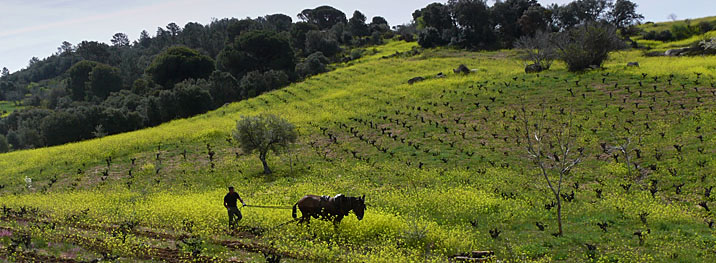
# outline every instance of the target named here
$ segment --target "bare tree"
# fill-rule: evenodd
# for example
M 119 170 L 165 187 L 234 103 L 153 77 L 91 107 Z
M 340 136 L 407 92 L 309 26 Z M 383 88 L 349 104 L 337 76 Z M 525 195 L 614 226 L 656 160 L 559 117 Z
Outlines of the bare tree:
M 521 109 L 521 119 L 523 130 L 521 136 L 525 141 L 525 147 L 529 158 L 535 166 L 537 166 L 551 191 L 556 202 L 557 212 L 558 232 L 556 236 L 563 236 L 562 217 L 562 204 L 560 197 L 563 182 L 565 177 L 568 176 L 571 170 L 582 161 L 584 149 L 583 147 L 576 148 L 575 136 L 572 123 L 573 119 L 571 115 L 565 113 L 563 120 L 557 120 L 549 119 L 549 116 L 544 108 L 540 111 L 534 112 L 528 112 L 523 106 Z M 557 124 L 551 126 L 550 123 Z
M 667 18 L 672 21 L 676 21 L 678 17 L 677 16 L 676 14 L 672 13 L 668 15 Z
M 550 68 L 554 59 L 556 58 L 556 52 L 552 42 L 553 35 L 551 33 L 542 31 L 537 31 L 533 37 L 525 36 L 520 37 L 514 44 L 515 48 L 524 51 L 523 59 L 531 62 L 542 70 L 546 70 Z

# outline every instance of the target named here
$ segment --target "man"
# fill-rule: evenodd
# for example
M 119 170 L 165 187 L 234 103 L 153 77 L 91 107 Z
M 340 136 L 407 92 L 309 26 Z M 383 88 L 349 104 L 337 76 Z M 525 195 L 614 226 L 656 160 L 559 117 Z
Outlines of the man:
M 236 194 L 233 186 L 229 186 L 228 189 L 229 191 L 224 198 L 224 205 L 227 209 L 229 218 L 229 228 L 235 227 L 238 222 L 242 219 L 242 215 L 240 211 L 237 206 L 237 200 L 241 201 L 242 206 L 247 206 L 237 192 Z M 234 222 L 234 217 L 236 218 Z

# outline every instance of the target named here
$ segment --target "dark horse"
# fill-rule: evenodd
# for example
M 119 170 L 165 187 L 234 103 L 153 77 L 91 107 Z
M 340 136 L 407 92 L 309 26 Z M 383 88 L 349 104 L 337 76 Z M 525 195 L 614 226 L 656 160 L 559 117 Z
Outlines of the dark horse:
M 320 218 L 324 220 L 332 220 L 336 226 L 351 210 L 355 213 L 358 220 L 362 220 L 366 208 L 364 196 L 358 197 L 349 197 L 339 194 L 334 197 L 311 195 L 307 195 L 300 199 L 293 207 L 292 215 L 295 220 L 297 217 L 296 210 L 297 206 L 300 210 L 302 215 L 298 223 L 304 222 L 309 223 L 311 217 Z

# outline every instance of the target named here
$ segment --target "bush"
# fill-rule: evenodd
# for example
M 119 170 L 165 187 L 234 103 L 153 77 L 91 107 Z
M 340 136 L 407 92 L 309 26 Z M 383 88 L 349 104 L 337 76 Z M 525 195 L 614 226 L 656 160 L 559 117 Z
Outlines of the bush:
M 188 79 L 176 84 L 174 91 L 174 95 L 175 103 L 177 106 L 176 117 L 189 117 L 198 114 L 204 113 L 212 109 L 213 101 L 209 91 L 210 85 L 208 81 L 201 79 Z
M 671 31 L 673 34 L 675 40 L 680 40 L 688 38 L 699 33 L 695 30 L 689 25 L 687 24 L 673 24 L 671 27 Z
M 703 21 L 699 23 L 698 26 L 701 34 L 704 34 L 714 29 L 714 26 L 710 23 L 707 21 Z
M 5 153 L 9 151 L 10 149 L 10 147 L 7 138 L 3 135 L 0 134 L 0 153 Z
M 326 66 L 329 62 L 328 58 L 324 56 L 322 52 L 315 52 L 307 57 L 303 62 L 299 63 L 296 67 L 296 71 L 298 75 L 304 78 L 310 76 L 322 73 L 327 71 Z
M 366 50 L 360 49 L 353 49 L 350 54 L 350 58 L 351 60 L 355 60 L 361 58 L 363 56 L 363 52 Z
M 642 37 L 646 40 L 656 40 L 665 42 L 668 41 L 672 41 L 674 38 L 670 30 L 666 30 L 661 32 L 651 31 L 648 32 Z
M 419 35 L 418 39 L 418 43 L 421 47 L 428 48 L 432 48 L 445 45 L 448 42 L 443 39 L 439 30 L 433 27 L 429 27 L 422 31 Z
M 265 92 L 270 91 L 288 84 L 289 83 L 288 76 L 282 71 L 271 70 L 266 72 L 253 71 L 248 73 L 241 79 L 240 84 L 242 95 L 245 98 L 255 97 Z
M 322 52 L 325 56 L 329 57 L 333 57 L 341 51 L 339 45 L 338 41 L 330 33 L 315 30 L 309 31 L 306 35 L 306 40 L 305 46 L 307 54 L 318 52 Z
M 239 87 L 238 82 L 230 73 L 226 72 L 218 71 L 214 71 L 210 77 L 210 92 L 214 100 L 215 105 L 220 106 L 228 102 L 236 101 L 241 99 L 241 95 Z
M 569 71 L 580 71 L 595 66 L 601 66 L 604 60 L 606 60 L 610 51 L 616 50 L 625 47 L 625 43 L 618 37 L 616 28 L 610 25 L 606 24 L 593 23 L 579 26 L 557 35 L 554 41 L 558 56 L 567 64 Z
M 370 41 L 372 45 L 379 45 L 383 44 L 383 38 L 381 33 L 379 32 L 373 32 L 371 36 Z
M 409 24 L 399 25 L 396 28 L 396 32 L 399 36 L 399 40 L 403 40 L 407 42 L 410 42 L 415 41 L 415 36 L 417 33 L 417 26 L 414 22 Z

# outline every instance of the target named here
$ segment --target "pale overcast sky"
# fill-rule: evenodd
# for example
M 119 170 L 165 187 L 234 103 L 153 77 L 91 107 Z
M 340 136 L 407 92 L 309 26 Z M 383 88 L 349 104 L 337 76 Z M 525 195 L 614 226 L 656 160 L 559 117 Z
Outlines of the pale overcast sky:
M 33 56 L 44 58 L 54 53 L 63 40 L 75 44 L 85 40 L 94 40 L 108 43 L 113 33 L 122 32 L 128 34 L 131 40 L 135 40 L 144 28 L 153 35 L 158 27 L 163 27 L 172 21 L 181 26 L 189 22 L 209 23 L 213 17 L 218 18 L 234 17 L 238 18 L 262 16 L 268 14 L 281 13 L 289 15 L 296 21 L 296 14 L 306 8 L 312 8 L 322 5 L 331 5 L 343 11 L 349 18 L 356 8 L 370 18 L 377 15 L 385 17 L 391 25 L 402 24 L 410 21 L 412 12 L 432 2 L 445 2 L 447 1 L 423 0 L 395 1 L 389 0 L 210 0 L 127 0 L 117 1 L 95 0 L 0 0 L 0 67 L 7 67 L 13 72 L 27 66 L 28 62 Z M 646 21 L 666 21 L 668 15 L 674 13 L 681 19 L 716 15 L 716 0 L 632 0 L 639 5 L 638 11 L 646 17 Z M 565 4 L 570 0 L 539 0 L 543 5 L 554 3 Z

